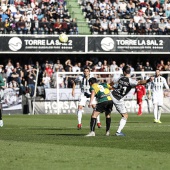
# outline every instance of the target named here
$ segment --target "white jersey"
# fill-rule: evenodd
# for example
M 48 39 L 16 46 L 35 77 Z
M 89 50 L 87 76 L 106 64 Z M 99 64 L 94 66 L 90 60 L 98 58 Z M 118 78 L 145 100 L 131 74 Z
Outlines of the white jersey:
M 157 76 L 159 77 L 155 77 L 153 81 L 149 83 L 148 88 L 148 90 L 152 90 L 152 94 L 163 94 L 163 90 L 165 86 L 166 89 L 169 89 L 169 87 L 167 83 L 165 78 L 161 76 Z
M 79 77 L 75 79 L 75 82 L 80 82 L 81 84 L 81 91 L 82 93 L 86 92 L 86 93 L 90 94 L 89 88 L 90 90 L 89 79 L 92 77 L 90 76 L 89 78 L 85 78 L 83 74 L 83 76 L 79 76 Z

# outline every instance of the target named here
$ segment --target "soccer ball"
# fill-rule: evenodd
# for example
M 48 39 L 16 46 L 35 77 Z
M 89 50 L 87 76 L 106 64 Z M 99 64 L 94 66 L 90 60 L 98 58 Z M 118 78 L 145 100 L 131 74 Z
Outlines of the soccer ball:
M 68 36 L 64 33 L 63 33 L 59 35 L 59 40 L 61 43 L 65 43 L 68 42 Z

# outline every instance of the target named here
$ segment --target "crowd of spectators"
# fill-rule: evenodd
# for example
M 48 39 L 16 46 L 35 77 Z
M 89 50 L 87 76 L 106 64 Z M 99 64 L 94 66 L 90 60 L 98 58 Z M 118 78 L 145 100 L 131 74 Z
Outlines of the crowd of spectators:
M 78 28 L 77 24 L 76 19 L 70 17 L 68 10 L 65 8 L 66 4 L 66 1 L 62 0 L 8 0 L 3 0 L 2 2 L 1 0 L 0 13 L 0 33 L 5 34 L 15 33 L 20 34 L 59 34 L 65 32 L 63 33 L 70 34 L 78 34 Z
M 160 60 L 155 67 L 151 65 L 148 60 L 146 63 L 142 63 L 138 62 L 135 66 L 133 66 L 127 63 L 123 63 L 117 64 L 114 60 L 110 63 L 106 60 L 95 62 L 91 60 L 86 60 L 84 64 L 81 62 L 75 62 L 74 65 L 70 59 L 66 60 L 63 64 L 58 58 L 55 62 L 51 61 L 45 60 L 45 62 L 40 64 L 37 60 L 34 64 L 29 64 L 21 65 L 20 62 L 13 63 L 11 59 L 4 65 L 0 65 L 0 73 L 6 83 L 6 88 L 12 88 L 19 87 L 23 93 L 29 92 L 32 97 L 34 94 L 35 83 L 36 81 L 37 68 L 39 68 L 38 79 L 38 86 L 42 87 L 42 89 L 51 88 L 56 88 L 58 83 L 60 88 L 72 88 L 71 80 L 76 77 L 75 72 L 82 72 L 85 67 L 89 67 L 92 73 L 91 74 L 95 75 L 99 80 L 104 81 L 110 80 L 115 81 L 120 77 L 122 73 L 122 69 L 125 65 L 129 65 L 132 71 L 141 71 L 140 78 L 144 79 L 146 75 L 144 71 L 153 71 L 156 69 L 163 71 L 170 71 L 170 61 L 164 62 L 164 60 Z M 73 75 L 68 75 L 60 74 L 60 76 L 57 80 L 57 72 L 74 72 Z M 94 72 L 110 72 L 110 74 L 97 74 Z M 167 75 L 163 75 L 167 79 Z M 138 76 L 140 75 L 135 75 Z
M 85 14 L 85 18 L 89 20 L 92 35 L 93 34 L 118 34 L 123 32 L 127 32 L 129 34 L 152 35 L 154 34 L 159 35 L 163 35 L 170 34 L 170 0 L 80 0 L 80 5 L 82 6 L 82 10 Z

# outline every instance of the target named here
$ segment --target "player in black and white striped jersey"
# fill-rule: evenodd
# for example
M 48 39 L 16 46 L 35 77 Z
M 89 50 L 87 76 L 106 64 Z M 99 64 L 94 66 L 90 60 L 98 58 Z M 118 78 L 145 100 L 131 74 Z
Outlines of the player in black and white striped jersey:
M 152 98 L 154 109 L 154 123 L 163 123 L 160 120 L 161 116 L 161 112 L 163 103 L 164 91 L 164 86 L 167 89 L 169 89 L 169 87 L 167 83 L 165 78 L 160 75 L 160 71 L 156 69 L 155 76 L 152 82 L 149 83 L 148 90 L 149 91 L 148 98 L 150 99 L 152 94 Z
M 89 90 L 90 88 L 89 81 L 87 81 L 91 78 L 90 74 L 90 70 L 87 66 L 86 68 L 84 68 L 83 76 L 80 76 L 75 79 L 73 83 L 72 96 L 74 97 L 75 94 L 74 93 L 75 87 L 77 82 L 80 82 L 81 84 L 81 94 L 79 99 L 77 115 L 78 117 L 78 123 L 77 128 L 80 129 L 81 129 L 82 125 L 82 117 L 83 107 L 85 107 L 86 103 L 90 101 L 90 97 L 91 95 Z M 99 129 L 101 127 L 100 118 L 100 114 L 97 118 L 97 125 Z M 96 100 L 95 97 L 92 103 L 93 105 L 92 104 L 93 109 L 94 109 L 97 103 L 96 104 Z

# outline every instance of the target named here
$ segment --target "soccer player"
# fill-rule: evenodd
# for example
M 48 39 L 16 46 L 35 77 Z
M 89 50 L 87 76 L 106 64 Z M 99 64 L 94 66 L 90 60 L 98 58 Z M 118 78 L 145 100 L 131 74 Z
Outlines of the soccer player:
M 112 87 L 110 85 L 106 83 L 102 83 L 98 84 L 96 78 L 93 77 L 89 79 L 90 89 L 91 95 L 90 100 L 89 107 L 93 106 L 93 101 L 96 95 L 97 102 L 96 107 L 93 111 L 91 118 L 90 126 L 90 130 L 91 130 L 89 134 L 85 136 L 95 136 L 95 128 L 97 116 L 99 116 L 100 113 L 105 112 L 106 120 L 106 136 L 109 136 L 110 134 L 110 129 L 111 119 L 110 115 L 112 110 L 113 104 L 112 98 L 111 98 L 110 94 L 110 90 L 108 90 Z
M 2 90 L 3 86 L 5 86 L 4 80 L 3 79 L 1 75 L 0 76 L 0 127 L 3 127 L 2 112 L 2 105 L 1 101 L 2 93 L 1 95 L 3 88 Z
M 126 124 L 128 118 L 128 114 L 126 110 L 123 98 L 126 96 L 131 89 L 132 88 L 138 85 L 143 84 L 149 83 L 153 78 L 154 77 L 151 77 L 147 80 L 141 80 L 137 81 L 137 80 L 131 78 L 130 76 L 131 70 L 129 66 L 124 66 L 123 69 L 123 76 L 119 78 L 119 79 L 115 85 L 115 86 L 112 92 L 112 97 L 113 103 L 116 108 L 116 110 L 120 113 L 122 117 L 119 124 L 117 131 L 115 135 L 118 136 L 126 136 L 121 132 L 124 127 Z
M 160 121 L 161 115 L 161 111 L 163 103 L 163 91 L 164 85 L 166 89 L 169 89 L 169 87 L 167 83 L 165 78 L 160 75 L 160 71 L 158 70 L 156 70 L 154 79 L 153 81 L 149 83 L 148 89 L 149 91 L 148 97 L 150 100 L 151 96 L 151 92 L 152 94 L 152 98 L 154 109 L 154 123 L 163 123 Z
M 81 84 L 81 95 L 79 101 L 77 114 L 78 118 L 78 123 L 77 128 L 80 129 L 82 128 L 82 117 L 83 107 L 85 107 L 87 101 L 90 101 L 90 90 L 89 92 L 90 87 L 89 83 L 90 75 L 90 69 L 87 67 L 84 68 L 84 72 L 83 76 L 80 76 L 73 81 L 72 95 L 74 98 L 75 94 L 75 87 L 77 82 L 80 82 Z M 97 124 L 98 128 L 101 128 L 100 117 L 99 115 L 97 118 Z M 94 109 L 96 105 L 96 102 L 95 97 L 93 101 L 92 100 L 93 109 Z
M 144 85 L 137 85 L 135 88 L 135 93 L 133 94 L 136 94 L 137 98 L 137 104 L 139 105 L 138 112 L 138 116 L 141 116 L 142 114 L 142 99 L 143 97 L 146 93 L 146 89 Z

